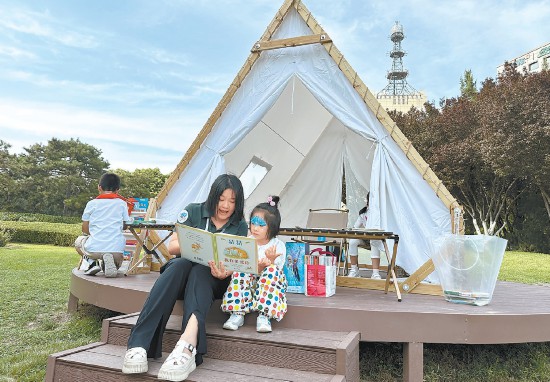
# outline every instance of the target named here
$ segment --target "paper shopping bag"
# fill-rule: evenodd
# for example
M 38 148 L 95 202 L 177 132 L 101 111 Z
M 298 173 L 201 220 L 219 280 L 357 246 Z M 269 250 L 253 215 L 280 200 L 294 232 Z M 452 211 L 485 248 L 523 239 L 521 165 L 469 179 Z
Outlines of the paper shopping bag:
M 310 296 L 329 297 L 335 294 L 336 285 L 337 259 L 335 255 L 330 252 L 318 248 L 313 250 L 310 255 L 305 256 L 305 262 L 304 266 L 305 270 L 305 292 L 306 296 Z

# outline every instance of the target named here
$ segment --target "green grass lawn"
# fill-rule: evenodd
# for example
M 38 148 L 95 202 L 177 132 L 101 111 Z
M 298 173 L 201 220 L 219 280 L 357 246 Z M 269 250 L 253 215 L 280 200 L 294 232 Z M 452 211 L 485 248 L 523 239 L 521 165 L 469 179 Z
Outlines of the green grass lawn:
M 519 252 L 510 251 L 505 254 L 498 279 L 504 281 L 510 281 L 528 284 L 550 284 L 550 255 L 537 253 Z
M 44 381 L 47 358 L 50 354 L 98 341 L 100 337 L 101 319 L 115 315 L 116 313 L 86 304 L 80 305 L 79 313 L 72 315 L 66 314 L 71 269 L 78 263 L 79 258 L 73 248 L 25 244 L 12 244 L 7 247 L 0 248 L 0 300 L 3 304 L 0 313 L 0 382 Z M 424 365 L 425 381 L 433 382 L 440 381 L 495 381 L 550 381 L 550 342 L 512 345 L 458 345 L 426 344 L 424 350 L 425 360 Z M 360 367 L 362 381 L 400 381 L 402 377 L 402 353 L 400 344 L 382 343 L 361 343 Z M 499 279 L 509 281 L 538 284 L 550 284 L 550 255 L 516 252 L 506 252 Z
M 0 382 L 44 381 L 47 358 L 49 354 L 91 343 L 99 340 L 102 319 L 114 314 L 109 311 L 84 304 L 77 314 L 71 315 L 66 312 L 69 293 L 69 286 L 71 270 L 78 262 L 79 258 L 73 248 L 46 245 L 12 244 L 7 247 L 0 248 L 0 299 L 2 306 L 0 313 Z

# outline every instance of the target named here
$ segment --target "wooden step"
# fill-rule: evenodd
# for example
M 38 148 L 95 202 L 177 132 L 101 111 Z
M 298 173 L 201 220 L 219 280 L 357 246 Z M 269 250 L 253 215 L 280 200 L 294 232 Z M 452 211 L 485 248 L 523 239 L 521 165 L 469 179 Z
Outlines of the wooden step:
M 157 376 L 162 363 L 169 353 L 163 353 L 162 359 L 150 360 L 148 373 L 128 375 L 122 374 L 121 369 L 126 346 L 120 346 L 103 343 L 95 343 L 86 346 L 50 355 L 48 362 L 48 368 L 45 380 L 47 382 L 57 381 L 78 382 L 123 382 L 158 381 Z M 294 381 L 343 382 L 347 379 L 342 375 L 335 375 L 293 370 L 286 368 L 251 364 L 245 358 L 244 362 L 239 362 L 209 358 L 205 357 L 203 364 L 191 373 L 187 381 L 200 382 L 223 382 L 227 381 L 256 382 L 260 381 L 273 382 Z
M 245 317 L 245 325 L 237 331 L 223 330 L 221 322 L 207 322 L 207 338 L 208 358 L 221 360 L 238 362 L 247 359 L 247 363 L 276 367 L 283 365 L 286 369 L 345 376 L 347 381 L 359 381 L 359 332 L 339 332 L 296 329 L 281 327 L 276 327 L 277 323 L 273 321 L 273 333 L 258 333 L 255 329 L 256 314 L 250 314 Z M 102 334 L 102 341 L 113 345 L 126 346 L 130 331 L 137 320 L 138 313 L 105 319 Z M 182 317 L 173 315 L 169 319 L 163 339 L 163 352 L 170 352 L 180 337 L 180 332 Z

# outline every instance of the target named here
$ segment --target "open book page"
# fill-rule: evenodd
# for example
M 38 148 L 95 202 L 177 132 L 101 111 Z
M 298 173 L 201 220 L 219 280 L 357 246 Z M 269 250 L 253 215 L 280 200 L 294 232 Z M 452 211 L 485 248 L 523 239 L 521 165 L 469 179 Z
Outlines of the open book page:
M 258 273 L 258 257 L 256 240 L 252 238 L 219 233 L 214 235 L 216 239 L 216 242 L 218 261 L 222 262 L 226 268 L 232 271 L 242 272 L 256 274 Z
M 248 237 L 219 233 L 214 234 L 208 231 L 176 223 L 176 232 L 178 236 L 178 241 L 180 246 L 181 256 L 193 262 L 207 266 L 210 259 L 217 263 L 221 261 L 227 270 L 257 274 L 258 270 L 258 258 L 256 240 Z
M 208 266 L 208 262 L 212 260 L 216 261 L 215 254 L 215 242 L 213 239 L 213 234 L 204 230 L 183 225 L 176 223 L 176 232 L 178 236 L 178 241 L 180 246 L 181 256 L 193 262 Z

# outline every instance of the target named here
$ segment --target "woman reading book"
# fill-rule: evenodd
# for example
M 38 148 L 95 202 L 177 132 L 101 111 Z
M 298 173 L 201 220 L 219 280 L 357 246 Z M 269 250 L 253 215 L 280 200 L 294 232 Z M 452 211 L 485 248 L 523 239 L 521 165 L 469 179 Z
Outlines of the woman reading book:
M 161 268 L 161 274 L 153 286 L 136 323 L 131 332 L 128 342 L 128 349 L 125 355 L 122 372 L 128 374 L 148 372 L 147 357 L 160 358 L 162 354 L 162 337 L 176 300 L 183 299 L 184 313 L 182 324 L 182 334 L 174 349 L 166 359 L 159 371 L 158 378 L 171 381 L 184 381 L 196 367 L 202 363 L 202 355 L 206 353 L 206 337 L 205 322 L 206 316 L 214 299 L 221 299 L 229 284 L 231 272 L 227 271 L 222 264 L 212 267 L 205 266 L 180 257 L 180 249 L 177 234 L 173 233 L 168 246 L 169 254 L 176 256 Z M 223 174 L 216 178 L 211 187 L 207 200 L 202 203 L 192 203 L 179 215 L 184 218 L 183 224 L 213 232 L 222 232 L 235 235 L 246 236 L 248 229 L 244 216 L 244 192 L 240 180 L 234 175 Z

